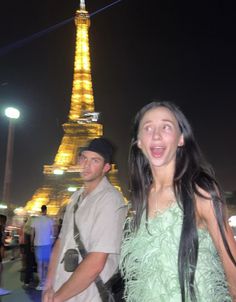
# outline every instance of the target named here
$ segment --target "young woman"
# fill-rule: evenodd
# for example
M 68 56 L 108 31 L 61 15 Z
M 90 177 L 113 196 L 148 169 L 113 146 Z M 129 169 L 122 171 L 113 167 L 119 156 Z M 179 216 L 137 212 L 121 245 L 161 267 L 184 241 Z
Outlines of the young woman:
M 192 301 L 211 302 L 236 301 L 236 243 L 234 239 L 232 230 L 228 224 L 225 212 L 225 202 L 220 187 L 215 179 L 214 174 L 204 159 L 196 142 L 190 125 L 183 113 L 174 104 L 167 102 L 153 102 L 142 108 L 136 116 L 134 124 L 134 131 L 131 143 L 129 163 L 130 167 L 130 176 L 132 211 L 133 215 L 128 218 L 121 254 L 121 269 L 125 279 L 125 297 L 127 302 L 185 302 Z

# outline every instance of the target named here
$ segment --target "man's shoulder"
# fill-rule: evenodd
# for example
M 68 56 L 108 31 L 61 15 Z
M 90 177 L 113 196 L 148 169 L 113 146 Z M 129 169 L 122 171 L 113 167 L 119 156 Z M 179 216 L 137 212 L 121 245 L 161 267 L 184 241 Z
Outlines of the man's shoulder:
M 53 218 L 49 216 L 45 216 L 47 217 L 47 221 L 48 221 L 53 224 L 54 222 Z
M 124 199 L 122 193 L 114 186 L 108 181 L 107 182 L 105 186 L 104 186 L 102 191 L 99 192 L 102 200 L 103 200 L 104 203 L 109 202 L 107 201 L 122 205 L 123 203 L 124 205 Z
M 74 204 L 78 201 L 79 197 L 83 191 L 83 190 L 81 187 L 80 189 L 72 194 L 66 206 L 66 211 L 72 210 L 74 206 Z
M 103 183 L 102 191 L 104 192 L 104 191 L 110 194 L 113 194 L 117 196 L 122 196 L 122 195 L 118 189 L 106 178 L 104 182 Z
M 108 190 L 110 189 L 112 191 L 119 193 L 119 192 L 115 186 L 111 183 L 109 179 L 105 176 L 102 181 L 101 184 L 102 189 L 106 189 Z
M 42 216 L 38 216 L 36 222 L 47 223 L 48 222 L 53 223 L 53 220 L 50 216 L 46 215 L 40 215 Z

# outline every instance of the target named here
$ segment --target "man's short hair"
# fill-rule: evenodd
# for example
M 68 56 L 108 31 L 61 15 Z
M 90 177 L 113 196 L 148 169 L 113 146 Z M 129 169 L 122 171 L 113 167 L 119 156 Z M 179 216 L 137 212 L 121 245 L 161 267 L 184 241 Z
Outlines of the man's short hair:
M 42 205 L 41 208 L 42 213 L 43 212 L 47 211 L 47 206 L 46 205 Z
M 111 143 L 107 139 L 100 137 L 101 138 L 96 138 L 90 141 L 88 145 L 84 147 L 80 148 L 79 153 L 80 156 L 83 151 L 90 151 L 95 152 L 102 156 L 104 159 L 105 163 L 109 163 L 110 164 L 112 163 L 113 149 L 114 149 Z

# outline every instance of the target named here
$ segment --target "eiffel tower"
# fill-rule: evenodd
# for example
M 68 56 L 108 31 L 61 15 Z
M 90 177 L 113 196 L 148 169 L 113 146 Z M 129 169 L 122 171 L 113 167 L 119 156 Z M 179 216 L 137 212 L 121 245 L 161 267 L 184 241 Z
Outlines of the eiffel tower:
M 63 125 L 64 135 L 52 165 L 45 165 L 43 171 L 45 178 L 43 186 L 34 193 L 31 200 L 26 203 L 25 210 L 29 213 L 33 214 L 39 212 L 43 204 L 47 204 L 48 214 L 54 216 L 59 215 L 60 211 L 67 203 L 73 191 L 81 187 L 82 183 L 77 162 L 77 157 L 78 149 L 92 139 L 103 135 L 103 125 L 97 121 L 98 114 L 94 109 L 94 102 L 91 73 L 89 46 L 89 32 L 90 20 L 89 15 L 86 9 L 84 0 L 80 0 L 80 7 L 76 12 L 75 18 L 76 32 L 76 41 L 73 84 L 70 109 L 67 122 Z M 120 189 L 118 181 L 116 165 L 112 165 L 112 169 L 109 173 L 109 179 L 113 185 Z

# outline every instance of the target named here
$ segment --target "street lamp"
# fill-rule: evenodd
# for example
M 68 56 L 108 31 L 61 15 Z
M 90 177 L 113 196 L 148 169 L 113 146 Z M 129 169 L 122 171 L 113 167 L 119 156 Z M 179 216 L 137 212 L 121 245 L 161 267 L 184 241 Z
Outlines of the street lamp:
M 6 160 L 5 169 L 4 181 L 3 188 L 3 197 L 2 199 L 3 201 L 7 206 L 9 210 L 10 200 L 10 189 L 11 181 L 12 165 L 13 153 L 14 133 L 14 120 L 19 118 L 20 116 L 20 112 L 17 108 L 9 107 L 5 109 L 5 114 L 9 119 L 8 135 L 7 146 Z

